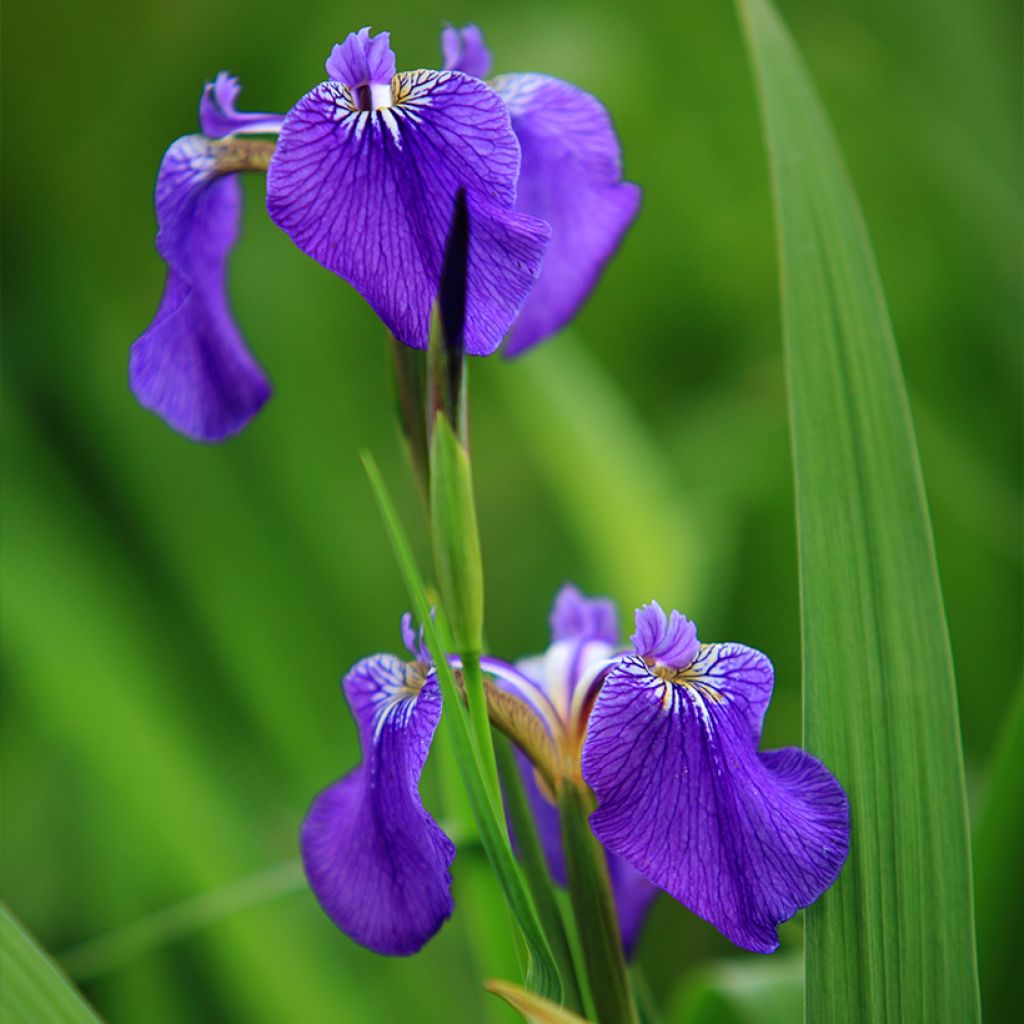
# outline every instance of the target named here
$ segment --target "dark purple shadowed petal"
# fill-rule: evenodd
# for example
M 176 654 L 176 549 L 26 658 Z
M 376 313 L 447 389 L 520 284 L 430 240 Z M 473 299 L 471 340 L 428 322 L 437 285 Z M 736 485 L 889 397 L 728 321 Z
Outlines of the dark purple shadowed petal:
M 396 58 L 390 47 L 389 32 L 382 32 L 371 38 L 369 27 L 364 27 L 357 33 L 350 33 L 343 43 L 335 45 L 326 63 L 326 70 L 331 80 L 343 83 L 354 89 L 366 85 L 390 85 L 396 73 Z
M 615 602 L 607 598 L 587 598 L 573 584 L 565 584 L 557 594 L 549 619 L 553 642 L 568 639 L 595 639 L 612 645 L 618 643 L 618 617 Z
M 271 395 L 268 380 L 247 349 L 230 311 L 226 293 L 226 260 L 237 239 L 241 200 L 240 186 L 233 176 L 217 177 L 215 143 L 196 134 L 175 141 L 164 156 L 158 176 L 155 201 L 158 222 L 157 249 L 169 267 L 165 289 L 154 321 L 131 347 L 130 382 L 137 399 L 181 433 L 196 440 L 214 443 L 240 431 Z
M 234 134 L 277 134 L 283 119 L 283 115 L 264 113 L 241 113 L 236 110 L 235 102 L 240 92 L 240 86 L 237 78 L 222 70 L 212 83 L 207 83 L 200 100 L 199 111 L 199 121 L 202 132 L 208 137 L 216 138 Z
M 483 34 L 476 25 L 469 24 L 460 29 L 448 25 L 441 33 L 441 45 L 445 70 L 455 70 L 482 79 L 490 73 L 492 62 L 491 53 L 484 43 Z
M 728 674 L 719 675 L 713 685 L 692 679 L 672 683 L 652 674 L 640 657 L 626 657 L 608 675 L 591 716 L 582 759 L 583 776 L 598 798 L 598 808 L 591 817 L 592 829 L 605 846 L 742 947 L 765 954 L 777 948 L 776 926 L 816 899 L 833 883 L 846 857 L 849 836 L 848 803 L 840 784 L 815 758 L 796 748 L 758 753 L 750 730 L 749 681 L 741 680 L 735 689 Z
M 417 349 L 428 346 L 431 307 L 438 293 L 444 249 L 458 188 L 466 189 L 470 228 L 465 345 L 469 354 L 486 355 L 494 350 L 510 327 L 539 272 L 550 229 L 543 221 L 513 212 L 520 151 L 501 100 L 487 85 L 462 73 L 418 71 L 397 76 L 395 105 L 371 111 L 355 109 L 348 89 L 336 82 L 323 83 L 304 97 L 287 115 L 268 173 L 268 209 L 271 217 L 303 251 L 354 285 L 399 340 Z
M 628 957 L 632 954 L 643 923 L 653 900 L 659 890 L 617 855 L 607 852 L 607 861 L 624 948 Z M 515 754 L 530 808 L 533 815 L 540 843 L 552 878 L 557 885 L 564 887 L 567 883 L 558 812 L 554 804 L 541 790 L 534 768 L 526 756 L 516 749 Z
M 516 748 L 515 754 L 520 773 L 536 827 L 539 840 L 545 856 L 550 874 L 556 884 L 563 887 L 567 884 L 558 810 L 555 805 L 541 790 L 534 767 L 527 757 Z
M 687 668 L 697 655 L 700 648 L 695 625 L 674 609 L 668 617 L 657 601 L 652 601 L 636 611 L 636 630 L 630 639 L 637 653 L 643 657 L 655 660 L 661 664 L 671 668 Z
M 408 666 L 391 655 L 380 655 L 358 663 L 344 680 L 345 693 L 359 727 L 364 762 L 354 771 L 323 791 L 315 800 L 303 824 L 300 841 L 305 873 L 318 900 L 335 925 L 358 943 L 389 956 L 416 953 L 452 913 L 450 866 L 456 849 L 422 805 L 417 786 L 441 712 L 441 698 L 435 678 L 431 674 L 417 694 Z
M 660 890 L 619 856 L 606 851 L 609 872 L 624 951 L 627 957 L 632 956 L 643 925 L 655 898 Z
M 637 212 L 641 194 L 638 186 L 621 180 L 619 144 L 607 112 L 593 96 L 565 82 L 541 74 L 501 75 L 492 83 L 506 101 L 523 154 L 516 210 L 545 219 L 552 227 L 552 236 L 540 279 L 523 308 L 504 351 L 507 356 L 518 354 L 564 326 L 583 304 Z

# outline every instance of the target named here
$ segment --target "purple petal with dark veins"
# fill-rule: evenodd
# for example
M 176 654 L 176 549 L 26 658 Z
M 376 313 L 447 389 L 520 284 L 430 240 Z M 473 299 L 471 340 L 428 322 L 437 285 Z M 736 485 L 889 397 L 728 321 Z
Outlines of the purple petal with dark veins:
M 504 351 L 507 356 L 517 355 L 567 324 L 587 298 L 637 212 L 641 194 L 638 185 L 621 181 L 620 147 L 607 111 L 593 96 L 565 82 L 538 74 L 501 75 L 491 83 L 505 101 L 523 152 L 516 210 L 544 219 L 551 225 L 552 235 L 541 276 L 519 316 Z
M 238 112 L 234 104 L 240 92 L 239 80 L 222 70 L 212 83 L 207 83 L 201 96 L 199 108 L 199 124 L 204 135 L 214 138 L 235 134 L 277 134 L 283 119 L 283 115 L 266 113 Z
M 697 655 L 700 646 L 695 625 L 674 609 L 668 617 L 656 600 L 637 610 L 635 620 L 636 630 L 630 638 L 637 654 L 671 668 L 687 668 Z
M 587 598 L 573 584 L 565 584 L 557 594 L 549 619 L 553 641 L 568 639 L 597 639 L 609 644 L 618 643 L 618 617 L 615 602 L 608 598 Z
M 131 347 L 130 382 L 137 399 L 181 433 L 199 441 L 218 442 L 242 429 L 270 396 L 270 384 L 249 352 L 232 317 L 226 293 L 226 260 L 237 239 L 242 192 L 234 176 L 217 176 L 214 142 L 196 134 L 175 141 L 164 156 L 158 176 L 155 201 L 159 229 L 155 243 L 169 269 L 164 292 L 153 322 Z
M 354 285 L 399 340 L 417 349 L 428 346 L 431 308 L 437 296 L 446 239 L 458 188 L 466 189 L 470 227 L 465 340 L 469 354 L 486 355 L 495 350 L 512 323 L 539 272 L 549 231 L 544 221 L 513 212 L 520 153 L 501 99 L 485 84 L 462 73 L 418 71 L 397 76 L 395 106 L 373 111 L 354 110 L 350 90 L 336 82 L 323 83 L 303 98 L 286 117 L 268 173 L 268 209 L 273 220 L 310 256 Z
M 751 691 L 760 691 L 749 679 L 735 680 L 725 671 L 710 682 L 682 672 L 674 683 L 654 675 L 639 656 L 624 658 L 608 675 L 592 713 L 583 750 L 582 771 L 599 804 L 590 821 L 599 840 L 651 881 L 711 923 L 736 944 L 763 954 L 777 949 L 776 926 L 819 897 L 834 881 L 846 858 L 849 837 L 848 802 L 840 784 L 818 760 L 796 748 L 758 753 L 751 730 Z
M 318 901 L 336 926 L 359 943 L 379 953 L 398 956 L 414 953 L 432 937 L 452 912 L 450 868 L 456 849 L 423 806 L 418 791 L 419 778 L 441 713 L 441 699 L 435 676 L 429 675 L 419 692 L 410 667 L 391 655 L 379 655 L 358 663 L 344 680 L 344 690 L 359 729 L 364 761 L 357 769 L 323 791 L 314 802 L 302 826 L 300 843 L 306 874 Z
M 449 25 L 441 33 L 441 45 L 445 70 L 455 70 L 482 79 L 490 73 L 492 62 L 491 54 L 484 42 L 482 31 L 475 25 L 469 24 L 460 29 Z

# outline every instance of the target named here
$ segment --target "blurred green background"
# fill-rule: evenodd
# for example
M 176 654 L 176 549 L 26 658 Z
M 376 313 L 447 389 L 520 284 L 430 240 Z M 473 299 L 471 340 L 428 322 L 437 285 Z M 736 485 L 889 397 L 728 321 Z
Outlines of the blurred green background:
M 642 214 L 572 332 L 513 364 L 496 358 L 473 364 L 474 444 L 488 587 L 488 633 L 495 653 L 511 658 L 545 646 L 548 603 L 564 579 L 616 597 L 625 611 L 653 596 L 692 615 L 706 640 L 740 639 L 769 653 L 778 672 L 768 743 L 798 742 L 800 699 L 796 558 L 770 198 L 754 95 L 734 11 L 728 2 L 634 6 L 610 2 L 390 4 L 386 15 L 346 3 L 60 3 L 5 5 L 3 13 L 3 585 L 4 757 L 3 899 L 57 955 L 185 899 L 209 925 L 149 949 L 136 937 L 77 958 L 85 992 L 111 1021 L 476 1020 L 489 1012 L 475 980 L 483 974 L 517 977 L 499 898 L 472 848 L 455 860 L 457 915 L 418 957 L 377 959 L 333 930 L 291 868 L 298 824 L 313 793 L 356 763 L 358 741 L 337 687 L 342 671 L 365 653 L 395 649 L 405 597 L 355 451 L 366 446 L 377 456 L 425 551 L 419 512 L 392 417 L 386 336 L 358 294 L 297 251 L 262 211 L 262 180 L 247 180 L 244 236 L 230 268 L 234 309 L 277 394 L 244 435 L 217 449 L 189 444 L 137 406 L 126 386 L 127 346 L 146 327 L 159 299 L 164 270 L 153 248 L 152 184 L 164 148 L 193 129 L 200 85 L 222 67 L 242 76 L 245 109 L 284 110 L 321 79 L 329 46 L 365 23 L 391 31 L 400 69 L 437 65 L 441 20 L 479 22 L 495 55 L 495 70 L 551 72 L 597 93 L 617 120 L 628 176 L 646 189 Z M 1021 672 L 1020 5 L 939 0 L 784 0 L 779 4 L 808 60 L 834 121 L 876 245 L 917 422 L 958 673 L 969 786 L 974 801 Z M 638 957 L 658 1001 L 682 1005 L 678 991 L 723 957 L 755 978 L 765 961 L 734 949 L 667 897 L 655 906 Z M 783 933 L 798 948 L 799 922 Z

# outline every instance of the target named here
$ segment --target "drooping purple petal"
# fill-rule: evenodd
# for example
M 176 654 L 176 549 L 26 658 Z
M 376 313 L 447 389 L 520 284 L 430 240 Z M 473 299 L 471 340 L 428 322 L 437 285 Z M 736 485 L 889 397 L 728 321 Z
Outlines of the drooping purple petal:
M 470 226 L 465 343 L 469 354 L 486 355 L 494 350 L 510 327 L 539 272 L 549 232 L 545 222 L 513 211 L 520 152 L 501 99 L 485 84 L 462 73 L 418 71 L 399 75 L 394 83 L 395 105 L 373 110 L 357 110 L 347 86 L 326 81 L 304 97 L 287 115 L 268 173 L 268 209 L 273 220 L 310 256 L 354 285 L 399 340 L 417 349 L 428 346 L 431 308 L 438 291 L 444 249 L 458 188 L 466 190 Z
M 336 926 L 357 942 L 377 952 L 389 955 L 405 955 L 418 951 L 452 913 L 450 866 L 456 849 L 422 805 L 417 786 L 441 712 L 440 692 L 432 673 L 421 686 L 415 670 L 391 655 L 380 655 L 358 663 L 344 680 L 345 693 L 359 727 L 364 762 L 354 771 L 323 791 L 315 800 L 303 824 L 300 841 L 305 872 L 318 901 Z
M 671 668 L 683 669 L 688 667 L 697 655 L 700 648 L 695 625 L 674 609 L 668 617 L 656 600 L 636 611 L 636 630 L 630 638 L 637 654 Z
M 449 25 L 442 31 L 441 44 L 445 70 L 456 70 L 483 80 L 490 73 L 492 62 L 491 53 L 484 43 L 483 34 L 475 24 L 469 24 L 460 29 Z
M 814 757 L 794 747 L 758 754 L 750 726 L 751 692 L 760 690 L 747 678 L 734 683 L 721 657 L 714 663 L 723 669 L 712 684 L 683 672 L 670 681 L 651 672 L 641 658 L 629 656 L 609 672 L 591 716 L 582 759 L 582 772 L 599 804 L 590 821 L 599 840 L 647 878 L 714 925 L 735 944 L 757 952 L 772 952 L 778 945 L 776 926 L 816 899 L 833 883 L 845 859 L 849 838 L 848 803 L 840 784 Z
M 155 245 L 169 267 L 164 293 L 153 322 L 131 347 L 130 382 L 137 399 L 181 433 L 199 441 L 218 442 L 242 429 L 270 396 L 270 384 L 249 352 L 231 314 L 226 293 L 226 260 L 237 239 L 242 194 L 234 176 L 220 176 L 217 169 L 218 143 L 195 134 L 175 141 L 165 155 L 158 174 L 155 201 L 159 228 Z
M 583 638 L 600 640 L 610 645 L 618 642 L 618 615 L 614 601 L 608 598 L 587 598 L 573 584 L 565 584 L 557 594 L 549 619 L 553 641 Z
M 222 70 L 212 83 L 207 83 L 200 100 L 199 111 L 199 122 L 203 134 L 211 138 L 217 138 L 233 134 L 277 134 L 284 115 L 237 111 L 235 102 L 240 92 L 239 80 Z
M 619 143 L 606 110 L 593 96 L 563 81 L 537 74 L 501 75 L 492 82 L 508 107 L 523 154 L 516 210 L 542 218 L 551 225 L 552 235 L 540 279 L 523 308 L 504 350 L 507 356 L 518 354 L 564 326 L 583 304 L 637 212 L 640 199 L 640 187 L 621 180 Z

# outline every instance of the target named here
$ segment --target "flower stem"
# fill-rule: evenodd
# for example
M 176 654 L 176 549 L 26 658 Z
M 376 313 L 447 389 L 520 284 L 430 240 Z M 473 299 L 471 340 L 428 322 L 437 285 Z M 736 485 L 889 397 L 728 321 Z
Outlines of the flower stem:
M 581 785 L 565 780 L 559 788 L 558 801 L 570 897 L 584 954 L 589 984 L 593 994 L 599 1024 L 639 1024 L 625 960 L 604 849 L 591 832 L 588 817 L 593 805 L 592 794 Z
M 545 933 L 562 975 L 565 1005 L 577 1012 L 583 1012 L 583 1001 L 567 935 L 543 852 L 510 741 L 500 734 L 496 739 L 496 754 L 507 812 L 516 843 L 519 860 Z

